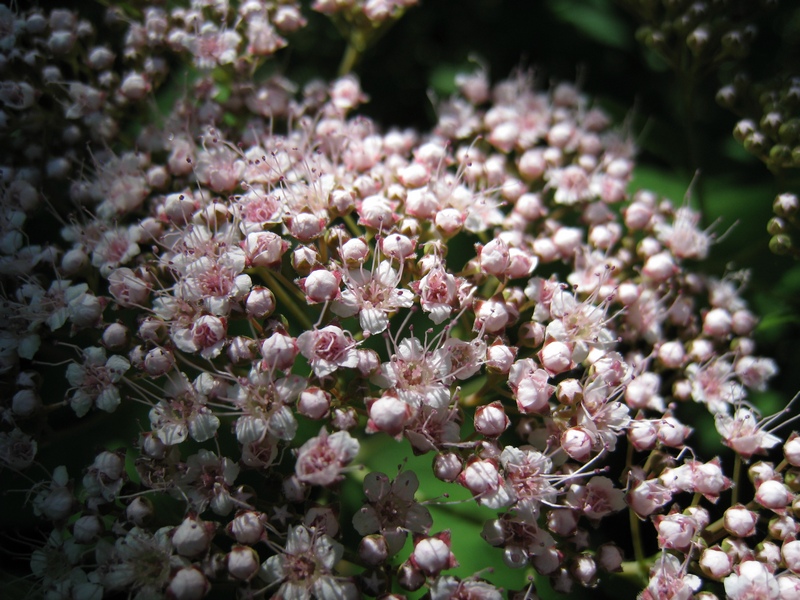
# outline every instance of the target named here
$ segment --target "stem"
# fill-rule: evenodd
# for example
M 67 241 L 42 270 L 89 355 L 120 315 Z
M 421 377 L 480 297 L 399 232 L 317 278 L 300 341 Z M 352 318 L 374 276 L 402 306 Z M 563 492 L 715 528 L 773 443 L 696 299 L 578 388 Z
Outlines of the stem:
M 741 470 L 742 462 L 741 456 L 737 453 L 735 459 L 733 469 L 733 480 L 731 502 L 731 506 L 735 506 L 738 502 L 738 493 Z
M 347 214 L 342 216 L 343 221 L 352 234 L 356 237 L 361 237 L 364 232 L 360 230 L 358 226 L 351 215 Z
M 352 36 L 349 40 L 344 54 L 338 70 L 338 75 L 341 77 L 346 75 L 352 71 L 362 56 L 362 52 L 353 41 Z
M 696 175 L 701 169 L 697 144 L 697 137 L 695 133 L 696 117 L 694 109 L 695 89 L 693 73 L 682 72 L 680 76 L 684 116 L 683 123 L 690 169 L 694 172 L 692 184 L 696 189 L 696 197 L 701 220 L 701 224 L 705 224 L 707 216 L 705 212 L 705 205 L 702 181 Z
M 644 584 L 646 585 L 648 581 L 648 569 L 641 538 L 640 523 L 639 519 L 635 512 L 630 508 L 628 509 L 630 522 L 631 536 L 633 545 L 635 560 L 638 566 L 639 576 Z

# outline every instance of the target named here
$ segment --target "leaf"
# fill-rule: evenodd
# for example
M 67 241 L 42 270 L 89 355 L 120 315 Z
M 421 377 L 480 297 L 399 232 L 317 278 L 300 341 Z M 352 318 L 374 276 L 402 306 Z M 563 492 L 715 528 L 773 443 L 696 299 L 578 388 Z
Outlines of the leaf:
M 621 17 L 616 13 L 611 3 L 595 0 L 548 0 L 548 7 L 556 17 L 572 25 L 588 38 L 607 46 L 623 50 L 627 50 L 631 47 L 633 39 L 633 33 Z

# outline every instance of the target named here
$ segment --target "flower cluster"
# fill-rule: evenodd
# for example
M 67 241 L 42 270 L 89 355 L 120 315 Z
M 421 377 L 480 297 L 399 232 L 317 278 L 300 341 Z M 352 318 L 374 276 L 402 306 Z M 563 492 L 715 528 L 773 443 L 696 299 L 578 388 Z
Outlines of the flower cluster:
M 30 568 L 47 598 L 98 598 L 124 591 L 134 598 L 200 599 L 215 585 L 235 586 L 244 597 L 324 598 L 389 597 L 401 591 L 427 590 L 431 598 L 500 598 L 500 583 L 445 573 L 458 565 L 457 549 L 416 496 L 421 480 L 412 470 L 364 475 L 364 504 L 350 509 L 333 499 L 367 458 L 358 452 L 368 440 L 385 435 L 431 457 L 434 477 L 466 489 L 475 502 L 495 512 L 480 533 L 506 565 L 548 576 L 557 591 L 594 586 L 634 557 L 643 568 L 643 598 L 687 598 L 705 582 L 721 581 L 729 598 L 789 597 L 800 588 L 796 486 L 800 438 L 780 439 L 747 399 L 776 373 L 775 362 L 756 353 L 752 336 L 757 320 L 740 297 L 744 277 L 732 272 L 718 279 L 693 270 L 715 240 L 694 211 L 646 190 L 630 192 L 634 146 L 572 84 L 538 92 L 525 72 L 492 86 L 485 71 L 458 76 L 459 93 L 438 105 L 438 122 L 431 133 L 382 128 L 354 111 L 367 99 L 354 75 L 298 89 L 277 76 L 256 84 L 254 63 L 278 51 L 306 19 L 292 2 L 195 2 L 188 8 L 149 8 L 128 23 L 120 54 L 94 43 L 94 30 L 70 10 L 15 12 L 2 8 L 3 128 L 22 133 L 2 156 L 0 272 L 5 315 L 0 332 L 0 368 L 4 389 L 0 466 L 28 473 L 50 416 L 112 418 L 124 403 L 150 423 L 129 452 L 102 450 L 90 466 L 59 466 L 30 492 L 32 508 L 52 529 L 46 543 L 32 553 Z M 176 57 L 186 57 L 201 74 L 156 127 L 143 127 L 132 144 L 120 131 L 122 115 L 153 92 Z M 627 509 L 637 536 L 641 519 L 652 523 L 660 553 L 651 561 L 609 540 L 595 545 L 589 532 Z M 718 458 L 701 459 L 691 450 L 688 417 L 696 408 L 712 413 L 722 442 L 736 453 L 736 472 L 727 477 Z M 333 16 L 349 10 L 377 26 L 413 2 L 317 2 L 312 8 Z M 731 507 L 718 511 L 720 500 L 738 483 L 740 465 L 783 445 L 784 461 L 751 463 L 752 501 L 732 492 Z M 45 397 L 39 366 L 65 378 L 64 399 Z M 359 545 L 345 554 L 342 530 L 353 525 Z M 45 130 L 56 142 L 35 146 L 26 137 Z M 179 506 L 173 523 L 156 507 Z M 628 452 L 624 469 L 608 458 Z

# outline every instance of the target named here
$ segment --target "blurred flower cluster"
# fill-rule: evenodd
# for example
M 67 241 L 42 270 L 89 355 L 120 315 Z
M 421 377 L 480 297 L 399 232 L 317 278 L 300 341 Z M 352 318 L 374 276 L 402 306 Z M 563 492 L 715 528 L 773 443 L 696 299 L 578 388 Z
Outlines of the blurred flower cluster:
M 535 584 L 514 591 L 484 572 L 457 578 L 458 550 L 449 531 L 438 528 L 415 471 L 364 472 L 362 446 L 375 435 L 392 438 L 429 457 L 434 477 L 464 489 L 493 515 L 477 532 L 508 567 L 523 569 L 562 592 L 631 574 L 645 599 L 688 598 L 792 598 L 800 594 L 799 437 L 776 435 L 787 416 L 763 417 L 749 400 L 777 372 L 773 360 L 759 356 L 752 337 L 758 319 L 739 296 L 747 278 L 739 272 L 708 276 L 696 268 L 715 241 L 694 210 L 645 190 L 630 192 L 634 146 L 573 84 L 538 92 L 524 71 L 493 85 L 483 69 L 457 76 L 458 93 L 437 103 L 438 122 L 431 132 L 383 128 L 357 112 L 367 99 L 355 75 L 298 85 L 281 76 L 255 77 L 258 68 L 306 26 L 305 7 L 293 2 L 194 0 L 189 6 L 106 13 L 106 26 L 121 30 L 118 47 L 101 44 L 95 26 L 72 10 L 0 10 L 0 125 L 3 129 L 0 232 L 2 421 L 0 455 L 4 478 L 19 473 L 29 481 L 28 504 L 46 534 L 27 552 L 36 597 L 82 600 L 109 597 L 200 599 L 213 591 L 242 598 L 394 598 L 418 590 L 432 598 L 536 598 Z M 37 447 L 62 423 L 100 416 L 110 422 L 129 404 L 142 416 L 140 436 L 129 448 L 98 450 L 90 464 L 60 464 L 42 480 Z M 413 1 L 315 1 L 310 9 L 350 23 L 362 39 L 402 14 Z M 712 414 L 720 442 L 736 454 L 733 467 L 689 444 L 696 407 Z M 192 70 L 180 95 L 166 108 L 151 103 L 181 60 Z M 338 496 L 348 478 L 364 482 L 361 503 L 348 514 Z M 630 515 L 630 543 L 603 528 L 623 511 Z M 64 379 L 56 398 L 42 372 Z M 158 506 L 179 505 L 178 518 Z

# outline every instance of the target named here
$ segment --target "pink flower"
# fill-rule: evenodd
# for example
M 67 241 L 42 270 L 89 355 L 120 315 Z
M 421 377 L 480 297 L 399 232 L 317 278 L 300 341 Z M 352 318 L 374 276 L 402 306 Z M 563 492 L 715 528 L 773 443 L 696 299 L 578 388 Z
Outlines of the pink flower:
M 646 518 L 654 513 L 660 508 L 668 503 L 672 498 L 672 494 L 670 490 L 660 483 L 658 479 L 651 479 L 643 480 L 644 474 L 640 467 L 632 470 L 629 476 L 629 491 L 625 499 L 631 509 L 642 519 Z
M 715 426 L 723 439 L 723 443 L 746 459 L 750 458 L 755 454 L 766 454 L 766 451 L 779 444 L 781 439 L 759 427 L 755 413 L 750 409 L 742 407 L 736 410 L 733 417 L 722 413 L 716 414 Z
M 295 470 L 296 476 L 300 481 L 316 485 L 327 486 L 341 479 L 341 470 L 354 459 L 359 449 L 359 442 L 346 431 L 339 431 L 329 435 L 323 427 L 318 436 L 310 439 L 298 449 Z
M 625 508 L 624 494 L 622 490 L 615 488 L 612 481 L 606 477 L 594 476 L 584 485 L 573 484 L 569 489 L 566 501 L 569 506 L 583 512 L 589 519 L 596 520 Z
M 467 465 L 456 480 L 471 492 L 479 504 L 496 509 L 510 505 L 514 500 L 511 490 L 506 484 L 499 472 L 497 464 L 492 460 L 472 459 Z
M 698 529 L 698 525 L 694 518 L 678 513 L 673 513 L 665 516 L 661 515 L 654 518 L 654 523 L 658 532 L 658 540 L 659 546 L 663 549 L 675 549 L 684 552 L 688 551 L 692 544 L 692 541 Z
M 343 555 L 344 547 L 329 536 L 309 529 L 302 525 L 298 525 L 289 530 L 284 551 L 270 557 L 263 563 L 262 567 L 267 579 L 270 583 L 281 583 L 280 587 L 275 592 L 275 596 L 284 598 L 307 599 L 314 597 L 324 600 L 336 600 L 342 598 L 355 598 L 356 590 L 351 582 L 335 576 L 332 571 Z
M 686 573 L 686 564 L 682 565 L 678 558 L 670 554 L 662 553 L 656 560 L 650 571 L 650 579 L 647 587 L 641 594 L 642 600 L 690 600 L 702 584 L 700 577 Z
M 548 383 L 549 375 L 547 371 L 538 368 L 532 359 L 523 359 L 515 363 L 511 368 L 508 381 L 519 409 L 523 413 L 546 413 L 549 408 L 548 402 L 556 387 Z
M 301 333 L 297 340 L 297 346 L 302 354 L 308 359 L 314 372 L 317 377 L 324 377 L 332 373 L 339 368 L 355 368 L 358 364 L 358 356 L 355 342 L 339 327 L 331 325 L 323 328 Z
M 729 600 L 778 600 L 780 596 L 780 587 L 775 577 L 762 562 L 752 560 L 748 560 L 737 565 L 734 572 L 724 579 L 725 592 Z
M 377 334 L 383 332 L 388 326 L 390 315 L 400 309 L 412 307 L 414 294 L 410 290 L 398 288 L 401 280 L 401 273 L 394 269 L 389 261 L 383 261 L 372 271 L 367 271 L 362 268 L 346 270 L 342 276 L 346 288 L 333 304 L 332 311 L 343 318 L 358 314 L 361 327 L 366 334 Z

